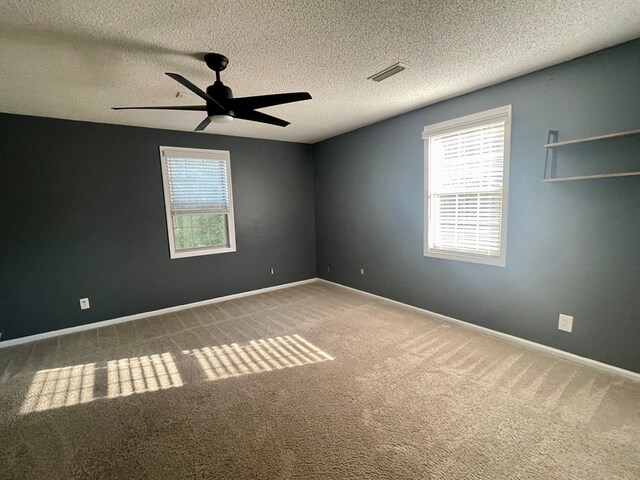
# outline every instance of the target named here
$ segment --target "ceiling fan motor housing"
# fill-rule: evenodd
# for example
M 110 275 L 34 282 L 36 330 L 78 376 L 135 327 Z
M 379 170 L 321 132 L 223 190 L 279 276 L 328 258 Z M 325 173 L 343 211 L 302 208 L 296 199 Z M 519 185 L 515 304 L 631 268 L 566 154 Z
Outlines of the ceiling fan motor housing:
M 233 94 L 231 89 L 223 84 L 220 80 L 211 85 L 207 87 L 206 92 L 209 95 L 224 107 L 227 107 L 225 100 L 233 99 Z M 233 115 L 233 112 L 231 110 L 227 110 L 228 115 Z

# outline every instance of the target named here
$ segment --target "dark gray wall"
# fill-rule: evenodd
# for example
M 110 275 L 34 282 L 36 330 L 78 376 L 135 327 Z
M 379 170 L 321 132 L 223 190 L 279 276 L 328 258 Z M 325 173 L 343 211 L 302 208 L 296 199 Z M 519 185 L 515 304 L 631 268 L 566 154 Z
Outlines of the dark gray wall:
M 290 143 L 0 114 L 0 329 L 4 340 L 309 278 L 316 277 L 312 146 Z M 238 252 L 171 260 L 169 255 L 158 145 L 230 150 Z M 90 297 L 91 310 L 80 311 L 78 301 L 82 297 Z M 268 267 L 276 267 L 276 276 L 269 276 Z
M 640 372 L 640 177 L 549 184 L 541 182 L 548 129 L 558 129 L 563 139 L 567 139 L 640 128 L 640 41 L 635 41 L 416 111 L 316 144 L 316 219 L 318 270 L 323 278 L 634 371 Z M 423 143 L 421 137 L 423 126 L 508 104 L 513 106 L 507 266 L 503 268 L 423 257 Z M 559 155 L 569 168 L 558 173 L 575 173 L 580 166 L 586 173 L 627 168 L 640 169 L 640 137 L 566 149 Z M 574 315 L 574 331 L 571 335 L 557 330 L 558 313 Z M 402 82 L 401 75 L 379 85 L 381 89 L 393 88 L 393 82 Z M 367 268 L 363 277 L 357 269 Z

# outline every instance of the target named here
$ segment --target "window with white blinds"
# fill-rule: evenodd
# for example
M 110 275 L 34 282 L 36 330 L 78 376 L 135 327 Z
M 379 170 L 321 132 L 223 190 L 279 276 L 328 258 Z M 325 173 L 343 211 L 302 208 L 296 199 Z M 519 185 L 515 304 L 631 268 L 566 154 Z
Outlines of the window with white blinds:
M 178 258 L 235 251 L 235 237 L 231 189 L 230 156 L 228 151 L 224 151 L 169 147 L 160 147 L 161 160 L 169 243 L 171 258 Z
M 509 147 L 511 107 L 507 106 L 426 127 L 422 135 L 425 142 L 425 256 L 504 266 L 506 257 L 506 221 Z

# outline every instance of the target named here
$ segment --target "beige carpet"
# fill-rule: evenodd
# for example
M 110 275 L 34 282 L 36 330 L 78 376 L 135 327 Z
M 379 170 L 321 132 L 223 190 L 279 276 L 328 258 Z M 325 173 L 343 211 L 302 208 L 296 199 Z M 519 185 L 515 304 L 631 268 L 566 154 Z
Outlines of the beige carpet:
M 316 283 L 190 310 L 0 350 L 0 479 L 142 478 L 175 479 L 198 478 L 287 479 L 291 478 L 576 479 L 640 479 L 640 384 L 442 322 L 416 312 L 326 284 Z

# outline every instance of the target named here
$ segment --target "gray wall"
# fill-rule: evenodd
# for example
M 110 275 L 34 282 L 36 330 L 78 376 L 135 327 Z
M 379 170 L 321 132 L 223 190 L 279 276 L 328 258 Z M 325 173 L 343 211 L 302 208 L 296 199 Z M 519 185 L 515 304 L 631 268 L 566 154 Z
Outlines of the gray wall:
M 309 145 L 59 120 L 1 114 L 0 123 L 0 330 L 4 340 L 309 278 L 316 277 L 313 182 L 313 169 Z M 221 149 L 230 150 L 238 252 L 171 260 L 169 255 L 158 145 Z M 78 301 L 82 297 L 90 297 L 91 310 L 80 311 Z M 277 270 L 274 277 L 267 272 L 272 265 Z
M 635 41 L 416 111 L 316 144 L 315 157 L 316 219 L 318 270 L 323 278 L 634 371 L 640 372 L 640 177 L 549 184 L 541 182 L 548 129 L 558 129 L 563 139 L 567 139 L 640 128 L 640 41 Z M 508 104 L 513 106 L 507 266 L 503 268 L 423 257 L 423 144 L 421 137 L 423 126 Z M 640 137 L 564 149 L 558 159 L 567 167 L 560 174 L 630 168 L 640 171 Z M 557 330 L 558 313 L 574 315 L 574 331 L 571 335 Z M 379 85 L 383 89 L 403 80 L 401 75 Z M 363 277 L 357 269 L 367 268 Z

